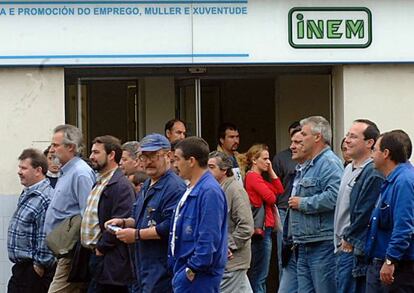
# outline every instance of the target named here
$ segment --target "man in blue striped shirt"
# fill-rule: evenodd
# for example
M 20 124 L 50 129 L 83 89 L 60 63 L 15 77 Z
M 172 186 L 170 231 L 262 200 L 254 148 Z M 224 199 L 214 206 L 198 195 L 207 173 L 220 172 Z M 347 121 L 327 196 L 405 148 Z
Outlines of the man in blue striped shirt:
M 8 252 L 9 258 L 14 264 L 12 271 L 12 276 L 8 284 L 8 292 L 47 292 L 50 283 L 54 273 L 53 267 L 55 260 L 51 252 L 46 246 L 45 241 L 44 222 L 47 208 L 49 204 L 53 189 L 45 175 L 48 169 L 47 161 L 44 155 L 40 151 L 33 149 L 25 149 L 19 157 L 19 169 L 18 173 L 21 183 L 25 187 L 19 198 L 16 211 L 10 221 L 8 231 Z

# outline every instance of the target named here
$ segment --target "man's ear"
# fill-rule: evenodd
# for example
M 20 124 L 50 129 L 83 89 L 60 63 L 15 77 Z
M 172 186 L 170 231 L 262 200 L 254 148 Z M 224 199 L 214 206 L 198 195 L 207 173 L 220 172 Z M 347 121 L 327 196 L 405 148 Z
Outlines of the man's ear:
M 189 159 L 189 161 L 190 167 L 194 167 L 197 162 L 197 160 L 193 157 L 191 156 Z
M 369 139 L 365 141 L 367 142 L 366 143 L 368 147 L 372 150 L 374 145 L 375 145 L 375 143 L 374 139 Z
M 220 145 L 223 145 L 224 141 L 224 140 L 225 139 L 221 138 L 218 140 L 220 141 Z
M 167 129 L 165 133 L 167 138 L 169 139 L 171 135 L 171 131 Z
M 40 176 L 43 175 L 43 171 L 42 167 L 39 166 L 35 168 L 36 174 L 36 176 Z
M 73 153 L 76 153 L 76 149 L 74 144 L 69 144 L 64 146 L 70 151 L 73 151 Z
M 322 140 L 322 136 L 321 133 L 319 133 L 315 134 L 316 138 L 315 136 L 315 142 L 320 142 L 318 141 Z
M 115 156 L 115 151 L 112 151 L 107 155 L 110 160 L 114 160 Z
M 173 151 L 169 151 L 168 150 L 167 155 L 170 160 L 173 160 L 174 158 L 174 152 Z
M 384 149 L 383 153 L 384 157 L 384 159 L 390 158 L 390 153 L 389 149 Z

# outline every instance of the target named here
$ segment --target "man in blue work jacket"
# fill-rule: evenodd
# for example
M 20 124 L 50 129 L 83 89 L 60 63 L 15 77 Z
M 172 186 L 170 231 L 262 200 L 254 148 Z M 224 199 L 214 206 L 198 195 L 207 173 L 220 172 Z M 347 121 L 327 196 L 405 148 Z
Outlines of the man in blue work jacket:
M 414 168 L 408 160 L 412 152 L 412 144 L 407 134 L 401 130 L 394 130 L 381 135 L 374 147 L 373 158 L 375 166 L 386 178 L 381 190 L 381 194 L 371 217 L 366 246 L 366 253 L 370 258 L 371 262 L 368 267 L 367 276 L 366 292 L 414 292 L 414 173 Z
M 194 137 L 189 137 L 177 144 L 175 152 L 175 165 L 178 169 L 181 177 L 189 181 L 187 189 L 180 200 L 174 213 L 173 222 L 170 234 L 169 265 L 174 275 L 172 282 L 173 290 L 180 293 L 191 292 L 219 292 L 220 284 L 225 268 L 227 257 L 227 207 L 225 195 L 217 181 L 207 169 L 209 149 L 208 145 L 202 138 Z
M 146 173 L 150 177 L 145 182 L 138 196 L 132 211 L 132 217 L 125 219 L 112 219 L 105 223 L 106 227 L 110 224 L 124 228 L 116 232 L 117 238 L 126 243 L 136 243 L 136 263 L 138 286 L 141 292 L 171 292 L 171 278 L 167 267 L 168 245 L 169 234 L 172 215 L 178 201 L 185 190 L 185 183 L 174 172 L 170 170 L 170 143 L 165 137 L 159 134 L 150 134 L 143 138 L 141 142 L 139 160 L 144 163 Z

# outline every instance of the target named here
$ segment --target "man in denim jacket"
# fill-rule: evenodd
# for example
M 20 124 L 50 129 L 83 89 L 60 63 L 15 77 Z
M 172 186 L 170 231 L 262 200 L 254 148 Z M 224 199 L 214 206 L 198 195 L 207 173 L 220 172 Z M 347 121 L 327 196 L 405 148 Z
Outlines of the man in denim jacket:
M 382 187 L 380 196 L 371 217 L 366 246 L 366 252 L 371 261 L 368 267 L 366 292 L 414 292 L 414 173 L 414 168 L 408 160 L 412 152 L 412 143 L 407 134 L 401 130 L 395 130 L 381 135 L 374 148 L 373 157 L 375 168 L 385 175 L 386 179 Z
M 346 149 L 345 154 L 353 160 L 345 169 L 341 182 L 336 205 L 334 223 L 334 238 L 336 258 L 337 292 L 342 293 L 365 292 L 365 287 L 366 263 L 363 252 L 364 252 L 368 223 L 373 209 L 380 192 L 381 186 L 384 180 L 382 175 L 375 169 L 371 155 L 375 143 L 379 135 L 379 131 L 376 125 L 371 121 L 364 119 L 359 119 L 354 121 L 345 138 Z
M 291 227 L 293 241 L 298 247 L 297 271 L 298 285 L 298 292 L 336 292 L 335 275 L 335 263 L 333 239 L 333 227 L 334 211 L 341 178 L 343 171 L 342 161 L 331 151 L 330 145 L 332 134 L 329 122 L 321 116 L 312 116 L 301 121 L 303 140 L 303 150 L 308 161 L 300 172 L 296 174 L 293 185 L 292 195 L 288 202 L 291 209 Z

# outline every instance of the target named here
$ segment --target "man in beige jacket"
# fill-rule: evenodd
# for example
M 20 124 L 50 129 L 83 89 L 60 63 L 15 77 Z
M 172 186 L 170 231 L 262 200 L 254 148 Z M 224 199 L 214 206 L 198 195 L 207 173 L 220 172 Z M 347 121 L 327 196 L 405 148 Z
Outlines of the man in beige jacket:
M 238 183 L 236 179 L 233 175 L 232 166 L 232 162 L 229 156 L 221 152 L 216 151 L 209 154 L 208 167 L 210 171 L 220 184 L 223 189 L 226 196 L 228 211 L 228 261 L 220 287 L 220 292 L 239 292 L 243 293 L 252 292 L 246 273 L 250 265 L 251 255 L 251 237 L 253 233 L 253 219 L 248 196 L 242 185 Z

